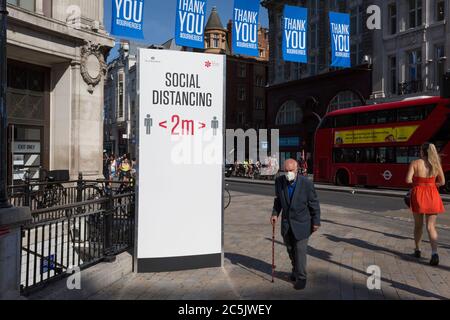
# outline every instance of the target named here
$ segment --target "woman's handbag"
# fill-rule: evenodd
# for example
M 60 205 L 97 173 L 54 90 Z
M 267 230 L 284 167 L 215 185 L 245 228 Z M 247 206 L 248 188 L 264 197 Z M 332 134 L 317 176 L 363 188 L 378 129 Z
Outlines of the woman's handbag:
M 411 206 L 411 191 L 410 189 L 404 197 L 404 201 L 407 207 L 410 208 Z

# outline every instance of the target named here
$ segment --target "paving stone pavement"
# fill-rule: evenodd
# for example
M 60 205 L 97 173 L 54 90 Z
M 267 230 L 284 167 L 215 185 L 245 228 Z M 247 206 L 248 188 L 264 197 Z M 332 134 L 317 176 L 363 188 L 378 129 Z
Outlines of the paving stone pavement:
M 272 228 L 269 222 L 273 198 L 269 197 L 236 193 L 232 193 L 232 203 L 225 213 L 225 260 L 223 268 L 218 268 L 168 273 L 142 274 L 130 274 L 118 282 L 94 295 L 89 299 L 236 299 L 379 299 L 450 299 L 450 230 L 446 228 L 438 229 L 441 237 L 439 251 L 442 265 L 435 267 L 428 266 L 430 251 L 426 233 L 422 250 L 424 258 L 416 259 L 410 254 L 413 250 L 412 229 L 412 221 L 407 219 L 394 219 L 395 213 L 376 214 L 322 204 L 322 214 L 323 226 L 310 240 L 308 251 L 308 280 L 306 290 L 296 291 L 289 280 L 290 262 L 281 238 L 278 225 L 276 235 L 275 260 L 277 265 L 275 282 L 271 283 L 271 238 Z M 381 290 L 368 290 L 367 285 L 368 274 L 366 268 L 372 265 L 381 267 Z

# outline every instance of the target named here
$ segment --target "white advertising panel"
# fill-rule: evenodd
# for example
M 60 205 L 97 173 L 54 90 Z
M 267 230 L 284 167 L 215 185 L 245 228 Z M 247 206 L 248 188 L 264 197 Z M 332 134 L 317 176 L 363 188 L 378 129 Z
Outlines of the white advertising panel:
M 140 49 L 138 61 L 139 105 L 138 173 L 137 250 L 137 272 L 169 271 L 221 266 L 222 262 L 223 204 L 223 144 L 224 134 L 223 120 L 224 110 L 225 56 L 162 50 Z

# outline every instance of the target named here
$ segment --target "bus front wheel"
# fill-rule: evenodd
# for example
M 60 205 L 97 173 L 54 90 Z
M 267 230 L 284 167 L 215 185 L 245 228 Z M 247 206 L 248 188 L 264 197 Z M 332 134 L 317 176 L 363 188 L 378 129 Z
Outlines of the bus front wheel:
M 336 175 L 336 185 L 341 186 L 348 186 L 349 184 L 349 177 L 348 173 L 344 170 L 339 170 Z

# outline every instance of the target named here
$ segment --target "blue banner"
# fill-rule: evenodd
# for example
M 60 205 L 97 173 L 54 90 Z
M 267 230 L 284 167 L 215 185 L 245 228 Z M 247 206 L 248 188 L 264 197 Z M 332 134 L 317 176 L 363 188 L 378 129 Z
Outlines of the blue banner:
M 131 38 L 144 39 L 143 25 L 144 5 L 144 0 L 113 0 L 112 3 L 112 13 L 111 34 L 120 37 Z
M 258 31 L 259 9 L 259 0 L 234 0 L 233 21 L 233 54 L 241 54 L 251 56 L 259 56 L 258 43 Z
M 350 15 L 341 13 L 330 12 L 329 15 L 331 32 L 332 52 L 332 62 L 331 66 L 336 67 L 351 67 L 350 37 Z
M 206 11 L 206 0 L 177 0 L 176 21 L 175 40 L 177 45 L 201 49 L 204 49 L 204 31 Z
M 285 61 L 289 61 L 301 63 L 308 63 L 307 46 L 308 18 L 308 9 L 300 7 L 286 5 L 284 9 L 283 26 L 283 58 Z

